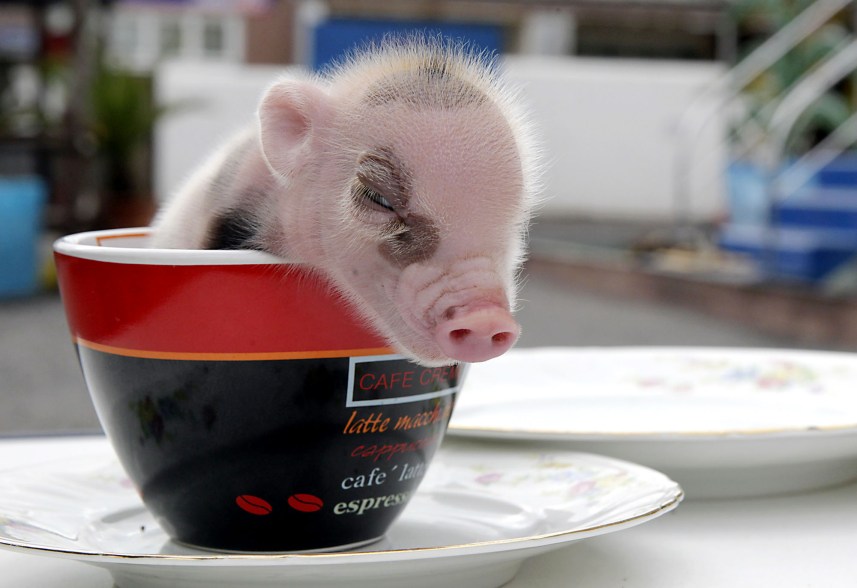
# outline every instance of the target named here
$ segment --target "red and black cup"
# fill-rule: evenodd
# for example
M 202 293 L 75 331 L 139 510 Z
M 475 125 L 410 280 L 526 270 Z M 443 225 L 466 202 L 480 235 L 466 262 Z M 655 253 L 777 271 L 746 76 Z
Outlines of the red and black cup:
M 100 421 L 126 471 L 149 509 L 173 540 L 204 549 L 240 552 L 278 552 L 342 550 L 381 538 L 412 497 L 444 435 L 466 366 L 422 367 L 396 354 L 383 339 L 356 317 L 342 297 L 310 269 L 254 251 L 165 250 L 146 248 L 148 233 L 144 228 L 83 233 L 62 238 L 54 245 L 61 295 L 82 371 Z

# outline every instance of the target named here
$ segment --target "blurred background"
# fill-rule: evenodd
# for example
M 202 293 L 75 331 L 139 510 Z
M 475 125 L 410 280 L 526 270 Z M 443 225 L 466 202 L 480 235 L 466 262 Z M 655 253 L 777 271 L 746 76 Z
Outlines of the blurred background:
M 261 90 L 286 68 L 322 69 L 349 48 L 387 33 L 419 29 L 457 38 L 494 53 L 533 111 L 548 165 L 544 180 L 545 200 L 533 224 L 519 316 L 524 329 L 520 345 L 620 346 L 639 345 L 774 347 L 857 350 L 857 13 L 857 7 L 842 0 L 129 0 L 0 1 L 0 434 L 98 429 L 83 385 L 56 288 L 49 246 L 57 236 L 82 230 L 147 225 L 156 209 L 218 142 L 251 121 Z

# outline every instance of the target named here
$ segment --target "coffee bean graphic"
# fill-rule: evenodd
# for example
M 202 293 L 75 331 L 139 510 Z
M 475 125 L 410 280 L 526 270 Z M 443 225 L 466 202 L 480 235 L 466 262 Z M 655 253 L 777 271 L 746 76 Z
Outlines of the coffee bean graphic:
M 303 512 L 315 512 L 320 510 L 323 506 L 323 502 L 321 498 L 311 494 L 300 493 L 292 495 L 288 499 L 288 504 L 294 509 Z
M 245 511 L 251 514 L 262 516 L 270 514 L 273 509 L 270 503 L 259 497 L 246 494 L 245 495 L 241 495 L 236 498 L 236 504 Z

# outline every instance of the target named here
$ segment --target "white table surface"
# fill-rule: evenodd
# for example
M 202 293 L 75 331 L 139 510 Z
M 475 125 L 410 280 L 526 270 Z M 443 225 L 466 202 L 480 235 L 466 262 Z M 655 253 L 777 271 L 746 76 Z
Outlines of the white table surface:
M 508 588 L 584 587 L 649 588 L 727 588 L 857 587 L 857 483 L 831 489 L 790 496 L 763 498 L 697 501 L 687 500 L 670 514 L 631 529 L 577 542 L 554 552 L 528 560 Z M 0 550 L 0 588 L 113 588 L 113 582 L 107 571 L 80 562 Z M 12 468 L 91 451 L 107 442 L 101 437 L 53 437 L 0 440 L 0 476 L 9 475 Z M 448 438 L 444 443 L 456 442 Z

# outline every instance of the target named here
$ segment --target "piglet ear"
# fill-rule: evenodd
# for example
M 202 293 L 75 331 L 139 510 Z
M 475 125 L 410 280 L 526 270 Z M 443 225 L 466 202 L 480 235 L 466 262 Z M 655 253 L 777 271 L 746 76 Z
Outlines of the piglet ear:
M 325 123 L 328 117 L 330 98 L 326 91 L 311 81 L 295 79 L 284 79 L 271 86 L 263 98 L 259 110 L 260 134 L 262 149 L 269 166 L 274 173 L 284 178 L 289 178 L 295 175 L 308 160 L 312 151 L 313 139 Z

